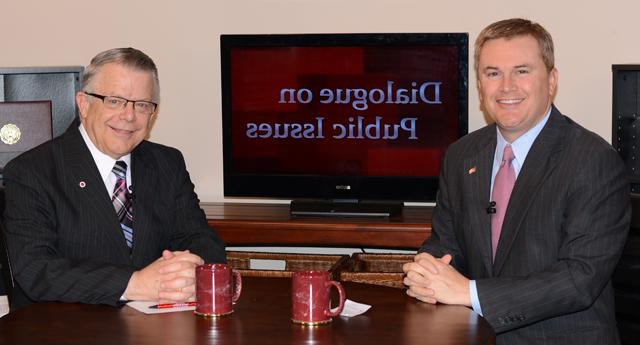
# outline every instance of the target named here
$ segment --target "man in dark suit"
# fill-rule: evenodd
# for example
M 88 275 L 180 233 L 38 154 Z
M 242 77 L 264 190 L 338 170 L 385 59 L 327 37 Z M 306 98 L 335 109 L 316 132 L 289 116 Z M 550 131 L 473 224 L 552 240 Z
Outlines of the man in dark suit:
M 557 85 L 558 73 L 554 66 L 553 45 L 550 34 L 539 25 L 523 19 L 510 19 L 491 24 L 480 33 L 475 47 L 475 67 L 482 109 L 496 122 L 462 138 L 448 149 L 442 168 L 431 236 L 423 244 L 413 262 L 405 264 L 407 294 L 428 303 L 440 303 L 470 306 L 490 323 L 496 331 L 498 344 L 619 344 L 615 323 L 614 302 L 611 276 L 623 248 L 630 220 L 629 191 L 625 168 L 617 154 L 603 139 L 583 128 L 559 112 L 552 103 Z M 500 201 L 506 189 L 506 200 Z
M 195 299 L 195 266 L 204 263 L 225 262 L 224 244 L 208 226 L 180 152 L 172 148 L 146 141 L 157 111 L 160 90 L 156 65 L 145 53 L 132 48 L 110 49 L 98 54 L 86 68 L 81 91 L 75 94 L 82 124 L 75 123 L 62 135 L 12 160 L 4 170 L 6 198 L 5 223 L 7 241 L 15 279 L 30 300 L 74 302 L 117 305 L 127 300 L 150 300 L 177 302 Z

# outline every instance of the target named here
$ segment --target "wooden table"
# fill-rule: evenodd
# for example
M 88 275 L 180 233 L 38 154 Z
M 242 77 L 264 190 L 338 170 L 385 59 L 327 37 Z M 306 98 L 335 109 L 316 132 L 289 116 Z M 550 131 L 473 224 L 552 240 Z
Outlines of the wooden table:
M 235 246 L 268 245 L 332 246 L 388 248 L 416 250 L 431 233 L 431 215 L 434 208 L 423 206 L 405 206 L 401 214 L 388 217 L 294 217 L 290 215 L 288 204 L 215 203 L 200 203 L 205 212 L 209 225 L 217 230 L 220 236 L 228 245 Z
M 243 292 L 233 314 L 217 319 L 209 319 L 196 316 L 192 312 L 146 315 L 128 307 L 118 308 L 106 306 L 57 303 L 40 303 L 23 308 L 0 319 L 0 343 L 5 344 L 24 345 L 43 344 L 119 344 L 225 344 L 364 344 L 369 345 L 386 344 L 495 344 L 495 334 L 486 321 L 465 307 L 441 305 L 434 306 L 423 303 L 409 297 L 400 289 L 354 283 L 343 283 L 348 299 L 372 305 L 371 309 L 362 315 L 351 318 L 336 317 L 331 324 L 314 327 L 305 327 L 290 322 L 290 278 L 265 278 L 245 277 L 243 281 Z

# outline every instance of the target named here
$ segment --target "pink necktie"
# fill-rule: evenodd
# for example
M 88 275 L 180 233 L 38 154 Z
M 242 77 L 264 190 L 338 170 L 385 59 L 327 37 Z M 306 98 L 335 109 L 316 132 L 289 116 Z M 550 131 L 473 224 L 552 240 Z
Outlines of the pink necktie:
M 515 157 L 510 145 L 506 145 L 504 149 L 501 163 L 498 171 L 495 177 L 493 189 L 492 198 L 495 203 L 496 212 L 491 215 L 491 235 L 493 259 L 495 259 L 495 255 L 504 219 L 510 196 L 516 180 L 515 173 L 512 162 Z

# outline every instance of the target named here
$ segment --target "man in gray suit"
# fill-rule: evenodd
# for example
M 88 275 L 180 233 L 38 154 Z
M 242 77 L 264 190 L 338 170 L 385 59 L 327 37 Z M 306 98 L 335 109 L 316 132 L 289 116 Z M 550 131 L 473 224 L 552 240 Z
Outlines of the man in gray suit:
M 15 279 L 30 300 L 74 302 L 117 305 L 127 300 L 152 300 L 168 302 L 180 302 L 195 299 L 195 266 L 207 262 L 225 262 L 224 244 L 208 226 L 179 150 L 146 141 L 157 111 L 160 93 L 157 69 L 153 61 L 141 51 L 131 48 L 106 50 L 93 58 L 83 77 L 82 90 L 75 95 L 82 123 L 75 123 L 62 135 L 12 160 L 4 170 L 6 198 L 5 223 L 7 242 Z
M 615 323 L 614 300 L 611 276 L 623 248 L 630 220 L 629 191 L 625 168 L 617 154 L 603 139 L 583 128 L 559 112 L 552 102 L 557 87 L 558 73 L 554 66 L 553 45 L 550 34 L 538 24 L 522 19 L 510 19 L 491 24 L 480 33 L 475 45 L 475 67 L 482 110 L 496 122 L 470 134 L 450 146 L 443 162 L 431 236 L 423 244 L 413 262 L 405 264 L 407 294 L 425 302 L 463 305 L 471 307 L 488 321 L 496 331 L 498 344 L 619 344 Z M 500 195 L 508 184 L 501 175 L 502 166 L 513 175 L 505 202 Z

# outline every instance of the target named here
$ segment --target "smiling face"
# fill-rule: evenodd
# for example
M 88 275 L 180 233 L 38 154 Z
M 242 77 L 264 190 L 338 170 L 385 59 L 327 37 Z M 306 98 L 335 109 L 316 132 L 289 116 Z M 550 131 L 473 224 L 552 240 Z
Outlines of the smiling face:
M 76 99 L 80 112 L 82 123 L 90 139 L 99 150 L 112 158 L 117 159 L 131 152 L 150 132 L 152 115 L 136 114 L 130 101 L 123 110 L 113 110 L 106 107 L 101 99 L 88 95 L 83 92 L 76 93 Z M 87 91 L 100 95 L 121 97 L 126 99 L 140 101 L 153 101 L 154 87 L 154 80 L 151 73 L 138 70 L 115 63 L 109 63 L 100 67 Z
M 480 100 L 484 110 L 496 123 L 505 139 L 512 142 L 533 127 L 543 118 L 550 106 L 557 86 L 557 69 L 548 71 L 542 58 L 538 43 L 530 34 L 507 39 L 503 38 L 489 40 L 485 42 L 480 52 L 478 68 L 478 85 Z

